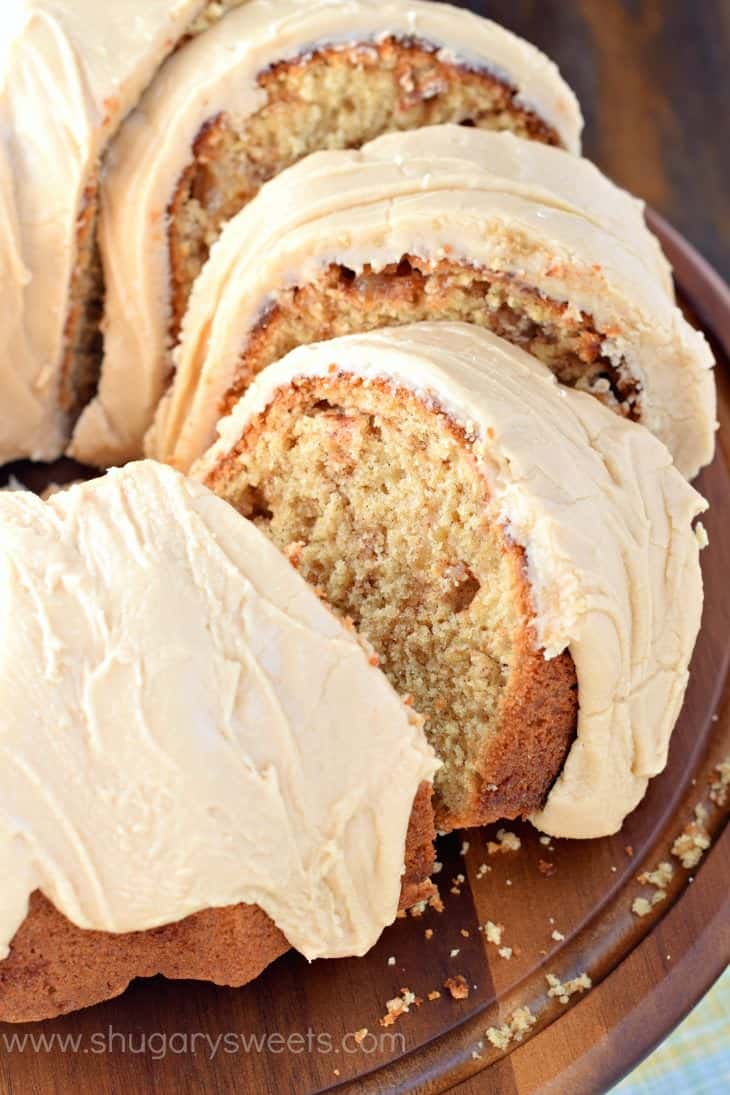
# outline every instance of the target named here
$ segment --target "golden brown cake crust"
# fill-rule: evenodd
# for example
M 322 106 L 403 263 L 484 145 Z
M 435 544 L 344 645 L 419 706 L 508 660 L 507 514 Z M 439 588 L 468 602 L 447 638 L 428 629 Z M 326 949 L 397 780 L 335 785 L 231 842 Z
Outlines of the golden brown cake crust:
M 121 995 L 134 978 L 162 975 L 168 978 L 206 980 L 222 986 L 238 987 L 249 983 L 290 947 L 273 922 L 259 907 L 243 905 L 203 911 L 176 923 L 144 932 L 116 935 L 80 929 L 63 917 L 39 891 L 31 897 L 29 914 L 13 940 L 9 957 L 0 964 L 0 1022 L 27 1022 L 53 1018 Z M 406 867 L 401 890 L 401 908 L 406 908 L 430 897 L 434 889 L 428 880 L 432 871 L 434 830 L 430 785 L 423 784 L 415 800 L 406 843 Z
M 576 669 L 569 651 L 548 661 L 537 645 L 532 621 L 534 613 L 524 550 L 506 537 L 501 537 L 501 551 L 508 559 L 513 589 L 518 590 L 517 614 L 525 621 L 515 644 L 513 667 L 499 707 L 499 733 L 483 743 L 475 766 L 480 775 L 470 783 L 461 809 L 447 808 L 436 793 L 434 805 L 437 825 L 443 831 L 489 824 L 498 820 L 526 817 L 544 806 L 549 792 L 563 765 L 576 736 L 578 713 L 578 689 Z M 471 443 L 462 427 L 442 412 L 425 408 L 416 394 L 393 387 L 387 380 L 369 380 L 366 387 L 358 378 L 338 376 L 335 363 L 328 379 L 301 378 L 293 388 L 283 388 L 268 409 L 251 422 L 237 445 L 206 474 L 205 485 L 234 505 L 241 501 L 240 458 L 266 435 L 269 412 L 296 415 L 299 407 L 327 402 L 346 408 L 353 390 L 367 392 L 368 408 L 372 413 L 376 408 L 372 393 L 377 395 L 377 412 L 437 415 L 440 424 L 471 457 Z M 347 448 L 347 437 L 343 437 L 342 448 Z

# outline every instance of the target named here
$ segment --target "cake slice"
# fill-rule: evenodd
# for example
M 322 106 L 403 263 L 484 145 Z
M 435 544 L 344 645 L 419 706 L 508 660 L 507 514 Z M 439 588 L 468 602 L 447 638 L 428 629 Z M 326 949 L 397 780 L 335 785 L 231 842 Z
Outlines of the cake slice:
M 251 0 L 181 47 L 162 69 L 115 140 L 101 187 L 100 239 L 104 279 L 104 359 L 100 392 L 78 424 L 70 451 L 77 459 L 94 465 L 120 463 L 141 455 L 143 437 L 169 374 L 167 351 L 177 340 L 191 289 L 223 224 L 247 205 L 265 182 L 310 153 L 323 149 L 356 148 L 381 134 L 445 121 L 516 132 L 525 137 L 579 151 L 582 121 L 577 102 L 552 63 L 536 49 L 500 27 L 465 10 L 424 0 L 277 0 Z
M 52 461 L 62 454 L 77 414 L 94 389 L 98 367 L 100 274 L 96 241 L 100 164 L 106 148 L 126 113 L 134 106 L 156 70 L 205 8 L 211 19 L 222 4 L 196 0 L 126 0 L 122 3 L 91 4 L 84 0 L 3 0 L 0 10 L 0 184 L 0 296 L 4 306 L 0 334 L 0 464 L 21 458 Z
M 395 693 L 366 647 L 340 623 L 266 537 L 205 488 L 149 461 L 54 495 L 48 503 L 28 493 L 0 494 L 0 747 L 0 876 L 0 1021 L 47 1018 L 115 995 L 135 976 L 197 977 L 231 985 L 243 984 L 291 945 L 310 958 L 365 954 L 403 905 L 429 897 L 433 834 L 429 786 L 436 764 L 418 716 Z
M 384 672 L 427 718 L 426 731 L 443 763 L 435 778 L 437 824 L 442 830 L 528 814 L 541 830 L 556 837 L 589 838 L 613 834 L 642 799 L 649 780 L 664 768 L 671 734 L 681 707 L 703 606 L 698 543 L 692 523 L 706 504 L 677 471 L 666 448 L 643 427 L 612 413 L 593 396 L 560 386 L 546 366 L 487 331 L 461 324 L 425 324 L 344 338 L 299 349 L 265 370 L 220 427 L 220 439 L 194 470 L 206 484 L 259 526 L 377 650 Z
M 270 183 L 253 203 L 227 225 L 195 287 L 175 360 L 176 374 L 148 442 L 148 453 L 186 470 L 213 440 L 216 421 L 264 368 L 296 346 L 351 333 L 425 320 L 459 320 L 489 329 L 542 359 L 563 383 L 589 391 L 623 417 L 639 420 L 668 445 L 681 471 L 690 478 L 713 457 L 716 421 L 712 355 L 703 336 L 689 325 L 676 305 L 667 263 L 644 223 L 642 205 L 605 179 L 593 165 L 557 149 L 505 135 L 445 126 L 379 138 L 359 152 L 320 152 Z M 126 385 L 134 385 L 130 360 Z

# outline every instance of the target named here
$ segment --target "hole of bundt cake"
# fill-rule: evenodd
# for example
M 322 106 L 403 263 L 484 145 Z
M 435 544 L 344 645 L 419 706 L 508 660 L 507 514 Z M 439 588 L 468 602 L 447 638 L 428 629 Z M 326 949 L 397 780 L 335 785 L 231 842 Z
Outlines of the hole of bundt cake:
M 615 365 L 604 351 L 604 338 L 590 315 L 576 315 L 567 304 L 549 299 L 508 275 L 447 260 L 432 262 L 410 255 L 378 271 L 367 266 L 355 276 L 351 270 L 333 264 L 315 281 L 280 292 L 253 331 L 242 359 L 240 372 L 222 408 L 227 410 L 249 384 L 251 377 L 298 346 L 349 334 L 415 322 L 441 320 L 460 321 L 484 327 L 534 355 L 548 366 L 562 383 L 590 392 L 618 412 L 633 419 L 639 416 L 640 387 L 623 364 Z
M 545 790 L 559 769 L 573 731 L 574 708 L 567 685 L 566 716 L 554 736 L 545 731 L 546 744 L 535 767 L 535 702 L 525 698 L 530 687 L 540 688 L 556 671 L 535 646 L 522 552 L 505 539 L 501 525 L 487 521 L 489 500 L 485 482 L 475 473 L 469 442 L 448 418 L 428 412 L 414 396 L 392 391 L 386 382 L 362 384 L 336 376 L 318 383 L 299 381 L 295 389 L 280 392 L 262 420 L 252 424 L 223 479 L 211 485 L 258 525 L 341 615 L 350 619 L 378 652 L 381 667 L 401 694 L 412 696 L 416 709 L 426 717 L 426 732 L 446 764 L 436 776 L 444 827 L 459 818 L 487 820 L 523 813 L 541 804 Z M 500 722 L 510 710 L 513 729 L 499 742 Z M 485 787 L 507 787 L 507 798 L 485 793 Z M 521 680 L 532 682 L 523 693 Z
M 384 133 L 446 123 L 464 124 L 492 130 L 510 130 L 521 136 L 556 145 L 560 143 L 557 133 L 536 115 L 518 104 L 514 89 L 490 73 L 454 63 L 426 43 L 391 38 L 348 48 L 329 46 L 267 68 L 257 77 L 267 103 L 242 122 L 225 113 L 216 114 L 201 130 L 191 150 L 191 162 L 183 172 L 168 210 L 173 299 L 173 335 L 177 335 L 192 287 L 224 223 L 241 210 L 267 181 L 315 150 L 357 148 Z

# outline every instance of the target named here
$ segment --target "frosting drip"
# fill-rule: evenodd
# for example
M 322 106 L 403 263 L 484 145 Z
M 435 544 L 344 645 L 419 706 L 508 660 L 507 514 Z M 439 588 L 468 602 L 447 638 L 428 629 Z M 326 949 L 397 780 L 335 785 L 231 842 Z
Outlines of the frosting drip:
M 0 873 L 4 881 L 0 906 L 0 957 L 26 915 L 29 895 L 38 888 L 78 927 L 112 932 L 138 931 L 173 922 L 202 909 L 245 903 L 259 905 L 307 958 L 364 954 L 397 914 L 409 816 L 420 784 L 432 778 L 436 763 L 417 718 L 400 700 L 365 651 L 258 530 L 206 489 L 148 461 L 58 494 L 47 503 L 30 494 L 0 493 L 0 707 Z

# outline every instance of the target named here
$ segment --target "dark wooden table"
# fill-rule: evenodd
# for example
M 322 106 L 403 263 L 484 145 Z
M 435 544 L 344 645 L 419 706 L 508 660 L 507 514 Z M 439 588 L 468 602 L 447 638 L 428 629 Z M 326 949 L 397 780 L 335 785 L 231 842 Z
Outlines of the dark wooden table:
M 534 42 L 555 59 L 580 98 L 586 118 L 585 153 L 612 177 L 647 201 L 684 234 L 725 277 L 730 281 L 730 80 L 727 67 L 730 56 L 730 0 L 471 0 L 466 6 L 497 21 Z

